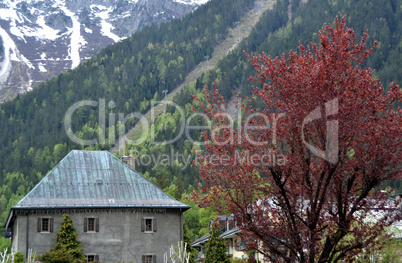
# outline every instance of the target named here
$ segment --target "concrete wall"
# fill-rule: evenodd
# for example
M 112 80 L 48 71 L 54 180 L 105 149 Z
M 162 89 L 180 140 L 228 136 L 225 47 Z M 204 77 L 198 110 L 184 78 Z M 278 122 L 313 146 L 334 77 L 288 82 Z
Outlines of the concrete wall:
M 181 240 L 182 228 L 182 220 L 180 211 L 176 210 L 167 210 L 163 213 L 150 213 L 127 211 L 108 211 L 92 210 L 91 212 L 85 213 L 69 213 L 79 236 L 78 239 L 84 243 L 81 246 L 85 249 L 84 253 L 99 255 L 100 262 L 117 262 L 122 261 L 142 263 L 142 255 L 157 255 L 157 262 L 163 262 L 163 255 L 165 251 L 169 251 L 171 245 L 177 245 L 177 242 Z M 17 215 L 13 228 L 14 236 L 12 243 L 13 247 L 24 254 L 26 254 L 27 248 L 27 218 L 28 220 L 28 248 L 32 248 L 35 253 L 42 253 L 48 251 L 54 246 L 56 239 L 56 234 L 63 218 L 63 214 L 47 214 L 39 215 L 32 213 L 28 215 Z M 53 233 L 43 233 L 37 232 L 37 226 L 38 218 L 53 218 L 54 224 Z M 145 217 L 157 219 L 157 232 L 147 233 L 141 231 L 141 219 Z M 99 218 L 99 232 L 92 233 L 84 232 L 84 218 L 88 217 Z

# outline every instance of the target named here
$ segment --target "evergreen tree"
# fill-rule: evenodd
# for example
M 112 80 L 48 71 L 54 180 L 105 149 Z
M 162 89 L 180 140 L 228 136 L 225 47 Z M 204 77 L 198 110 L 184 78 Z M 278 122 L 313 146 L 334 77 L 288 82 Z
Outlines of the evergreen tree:
M 182 179 L 182 174 L 180 173 L 177 178 L 176 187 L 174 193 L 174 197 L 176 200 L 180 200 L 182 197 L 182 195 L 185 189 L 184 187 L 184 183 Z
M 57 236 L 56 243 L 54 248 L 38 257 L 37 260 L 44 263 L 68 263 L 72 262 L 77 263 L 81 263 L 85 262 L 85 258 L 83 252 L 84 249 L 80 247 L 82 242 L 78 241 L 78 235 L 74 226 L 73 225 L 73 221 L 67 213 L 63 215 L 64 218 L 58 231 L 56 235 Z
M 210 232 L 210 236 L 208 241 L 205 246 L 205 259 L 204 263 L 218 263 L 224 262 L 230 263 L 229 256 L 227 253 L 228 249 L 228 247 L 224 238 L 220 237 L 222 233 L 219 228 L 220 228 L 219 224 L 215 221 Z
M 166 174 L 165 171 L 161 171 L 163 172 L 158 173 L 156 177 L 156 182 L 157 186 L 163 190 L 164 189 L 168 187 L 169 187 L 169 182 Z
M 191 246 L 191 245 L 193 241 L 191 238 L 190 234 L 190 230 L 186 222 L 183 222 L 183 240 L 187 245 L 187 252 L 190 253 L 189 262 L 190 263 L 195 263 L 195 257 L 197 250 Z

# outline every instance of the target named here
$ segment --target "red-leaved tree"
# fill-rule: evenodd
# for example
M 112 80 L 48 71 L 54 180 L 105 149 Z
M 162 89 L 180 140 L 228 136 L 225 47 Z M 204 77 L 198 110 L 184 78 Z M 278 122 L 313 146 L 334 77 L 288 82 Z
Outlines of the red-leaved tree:
M 358 253 L 378 247 L 387 236 L 386 228 L 396 220 L 401 220 L 397 208 L 398 202 L 388 198 L 386 193 L 377 189 L 384 182 L 401 178 L 401 109 L 398 105 L 402 96 L 402 92 L 398 85 L 391 83 L 389 91 L 385 92 L 380 80 L 373 78 L 371 69 L 363 69 L 359 66 L 372 52 L 377 43 L 370 49 L 366 49 L 367 31 L 357 43 L 354 31 L 345 26 L 346 17 L 335 20 L 334 26 L 326 25 L 319 32 L 319 42 L 306 47 L 300 44 L 298 52 L 290 51 L 288 57 L 272 58 L 264 53 L 248 58 L 258 73 L 251 79 L 257 83 L 253 90 L 253 96 L 240 103 L 242 116 L 238 126 L 226 112 L 227 106 L 215 86 L 212 92 L 205 88 L 205 98 L 194 97 L 204 111 L 204 116 L 214 124 L 213 131 L 205 135 L 205 152 L 199 153 L 197 165 L 204 183 L 200 192 L 193 194 L 199 205 L 215 207 L 220 213 L 233 213 L 249 249 L 256 249 L 273 262 L 336 262 L 340 260 L 353 261 Z M 254 107 L 256 100 L 260 106 Z

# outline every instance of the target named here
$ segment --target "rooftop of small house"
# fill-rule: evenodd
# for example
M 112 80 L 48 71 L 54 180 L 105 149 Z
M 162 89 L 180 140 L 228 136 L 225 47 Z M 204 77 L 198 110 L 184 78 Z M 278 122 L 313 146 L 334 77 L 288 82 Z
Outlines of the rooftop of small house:
M 241 232 L 241 230 L 236 226 L 235 225 L 234 217 L 233 215 L 227 216 L 222 215 L 224 216 L 219 216 L 218 215 L 216 219 L 211 219 L 209 225 L 209 230 L 211 230 L 212 224 L 216 221 L 221 227 L 220 231 L 224 232 L 220 235 L 220 237 L 227 238 L 231 238 L 235 236 Z M 207 242 L 210 235 L 208 232 L 207 234 L 201 237 L 192 243 L 193 248 L 194 247 L 198 247 L 202 246 Z

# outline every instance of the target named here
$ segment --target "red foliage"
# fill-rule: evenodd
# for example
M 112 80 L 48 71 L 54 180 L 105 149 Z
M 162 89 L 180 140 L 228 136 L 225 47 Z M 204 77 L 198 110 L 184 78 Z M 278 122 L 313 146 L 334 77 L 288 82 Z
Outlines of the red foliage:
M 382 182 L 401 178 L 401 108 L 395 105 L 401 101 L 402 91 L 395 83 L 391 83 L 390 90 L 385 93 L 380 80 L 373 78 L 371 69 L 363 69 L 359 66 L 370 54 L 377 43 L 370 49 L 366 49 L 367 31 L 363 36 L 360 43 L 356 43 L 354 30 L 345 27 L 345 17 L 340 20 L 336 19 L 334 26 L 325 25 L 319 33 L 320 43 L 305 47 L 299 44 L 300 53 L 290 51 L 288 57 L 273 58 L 263 53 L 249 59 L 258 74 L 249 80 L 255 81 L 259 87 L 253 87 L 253 99 L 247 99 L 240 104 L 244 118 L 241 125 L 235 126 L 226 111 L 226 105 L 215 86 L 212 93 L 205 89 L 205 99 L 195 98 L 216 127 L 210 134 L 204 134 L 206 143 L 205 152 L 199 155 L 198 165 L 204 184 L 201 193 L 193 194 L 200 206 L 213 206 L 221 213 L 233 213 L 244 235 L 249 248 L 256 248 L 272 261 L 285 262 L 334 262 L 340 260 L 352 261 L 359 251 L 377 246 L 386 235 L 384 229 L 400 218 L 399 212 L 395 209 L 399 202 L 391 202 L 385 193 L 375 190 Z M 264 108 L 252 107 L 255 99 L 263 102 Z M 373 216 L 377 223 L 372 223 Z

